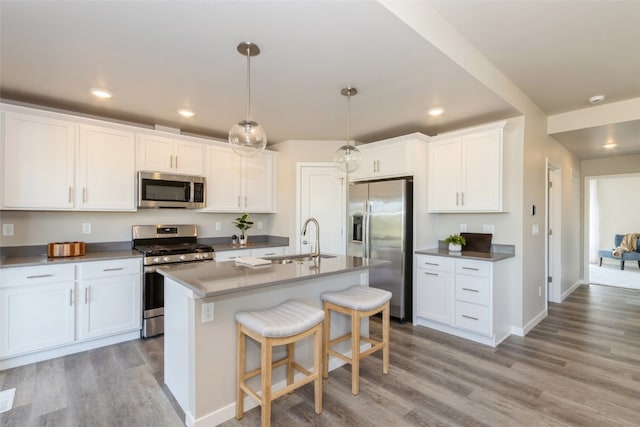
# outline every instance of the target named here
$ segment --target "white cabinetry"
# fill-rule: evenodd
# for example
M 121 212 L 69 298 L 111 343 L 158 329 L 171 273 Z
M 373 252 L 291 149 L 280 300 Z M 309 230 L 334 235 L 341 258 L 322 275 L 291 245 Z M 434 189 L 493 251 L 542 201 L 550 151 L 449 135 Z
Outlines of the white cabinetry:
M 74 264 L 67 265 L 8 269 L 0 270 L 0 335 L 0 358 L 22 354 L 68 344 L 74 342 L 75 308 Z
M 270 151 L 265 151 L 256 157 L 244 158 L 237 155 L 228 147 L 211 145 L 206 147 L 206 166 L 205 175 L 207 180 L 206 211 L 221 212 L 238 212 L 271 213 L 276 211 L 275 203 L 276 197 L 276 173 L 277 153 Z
M 134 134 L 121 128 L 72 122 L 70 116 L 22 108 L 23 113 L 4 111 L 4 129 L 2 143 L 2 163 L 4 172 L 2 183 L 2 208 L 25 210 L 74 210 L 135 211 L 135 147 Z
M 452 324 L 453 278 L 453 260 L 442 257 L 420 255 L 416 256 L 417 278 L 417 316 L 446 324 Z
M 350 180 L 354 181 L 363 180 L 387 178 L 413 175 L 415 168 L 415 152 L 416 144 L 425 143 L 428 141 L 428 137 L 419 133 L 412 134 L 362 145 L 357 147 L 361 152 L 361 166 L 350 175 Z
M 503 128 L 506 121 L 485 126 L 433 137 L 429 145 L 429 189 L 428 193 L 429 203 L 428 208 L 430 212 L 498 212 L 503 210 Z
M 510 335 L 511 322 L 510 313 L 510 295 L 507 276 L 507 261 L 481 261 L 462 258 L 457 259 L 445 257 L 425 255 L 416 255 L 417 284 L 416 324 L 429 327 L 491 346 L 497 345 Z
M 142 314 L 141 299 L 141 285 L 142 263 L 140 257 L 114 260 L 29 267 L 0 268 L 0 370 L 128 340 L 139 338 Z
M 78 264 L 78 288 L 79 298 L 78 305 L 79 309 L 78 318 L 78 339 L 93 338 L 133 330 L 139 330 L 141 326 L 141 265 L 139 260 L 134 259 L 126 260 L 113 260 Z
M 198 142 L 188 140 L 185 138 L 176 138 L 158 135 L 146 134 L 137 134 L 138 158 L 138 169 L 147 171 L 175 173 L 195 175 L 203 175 L 203 144 Z

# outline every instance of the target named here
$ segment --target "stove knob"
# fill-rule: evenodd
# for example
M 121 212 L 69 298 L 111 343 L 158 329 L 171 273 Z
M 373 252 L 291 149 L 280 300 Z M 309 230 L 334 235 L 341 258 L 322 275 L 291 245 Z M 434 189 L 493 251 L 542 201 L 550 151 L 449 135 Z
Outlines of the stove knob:
M 196 260 L 198 260 L 202 259 L 202 255 L 200 254 L 195 254 L 194 256 Z
M 152 263 L 159 263 L 160 261 L 161 260 L 157 257 L 155 257 L 154 259 L 153 257 Z
M 178 258 L 182 261 L 186 260 L 186 256 L 184 255 L 182 255 Z
M 202 258 L 208 258 L 209 256 L 209 254 L 207 253 L 203 253 L 202 256 Z
M 163 261 L 165 262 L 169 262 L 170 260 L 171 259 L 167 256 L 165 256 L 164 258 L 163 256 Z

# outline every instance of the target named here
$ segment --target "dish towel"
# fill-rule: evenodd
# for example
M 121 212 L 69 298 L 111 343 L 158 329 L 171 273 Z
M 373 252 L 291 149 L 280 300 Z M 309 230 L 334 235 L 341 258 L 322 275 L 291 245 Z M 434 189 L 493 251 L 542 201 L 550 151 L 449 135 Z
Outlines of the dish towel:
M 244 265 L 253 266 L 268 265 L 272 263 L 272 261 L 271 260 L 252 257 L 236 257 L 235 259 L 235 263 Z

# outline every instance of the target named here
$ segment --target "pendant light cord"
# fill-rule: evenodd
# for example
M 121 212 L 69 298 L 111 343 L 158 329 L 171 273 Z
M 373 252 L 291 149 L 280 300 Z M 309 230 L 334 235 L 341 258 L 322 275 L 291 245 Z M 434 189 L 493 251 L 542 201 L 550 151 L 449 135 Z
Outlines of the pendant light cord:
M 351 96 L 350 89 L 347 97 L 348 99 L 348 111 L 347 130 L 347 145 L 351 145 L 350 138 L 350 100 Z
M 250 52 L 250 48 L 251 47 L 247 46 L 247 85 L 247 121 L 251 120 L 250 108 L 251 102 L 251 91 L 250 70 L 250 59 L 251 55 Z

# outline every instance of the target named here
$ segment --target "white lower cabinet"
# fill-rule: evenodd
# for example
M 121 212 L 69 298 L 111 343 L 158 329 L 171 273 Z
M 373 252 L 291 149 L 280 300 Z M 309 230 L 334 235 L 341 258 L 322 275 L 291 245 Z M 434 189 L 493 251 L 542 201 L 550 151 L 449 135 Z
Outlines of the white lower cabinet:
M 0 269 L 0 370 L 118 342 L 138 337 L 141 324 L 141 284 L 142 264 L 140 258 L 125 259 L 46 266 L 8 268 Z
M 74 302 L 75 294 L 74 265 L 59 266 L 6 269 L 0 270 L 0 300 L 1 308 L 0 335 L 0 358 L 21 354 L 67 344 L 74 342 L 75 309 Z
M 84 263 L 78 265 L 78 322 L 77 327 L 78 339 L 88 339 L 133 330 L 139 330 L 141 326 L 141 268 L 139 259 L 123 260 Z
M 416 255 L 417 286 L 416 324 L 422 325 L 488 345 L 495 346 L 509 336 L 511 324 L 509 304 L 510 295 L 506 277 L 505 261 L 494 262 L 426 255 Z
M 236 249 L 224 251 L 219 251 L 215 253 L 215 261 L 230 261 L 238 257 L 256 257 L 277 256 L 285 254 L 285 246 L 279 247 L 274 247 L 252 248 Z

